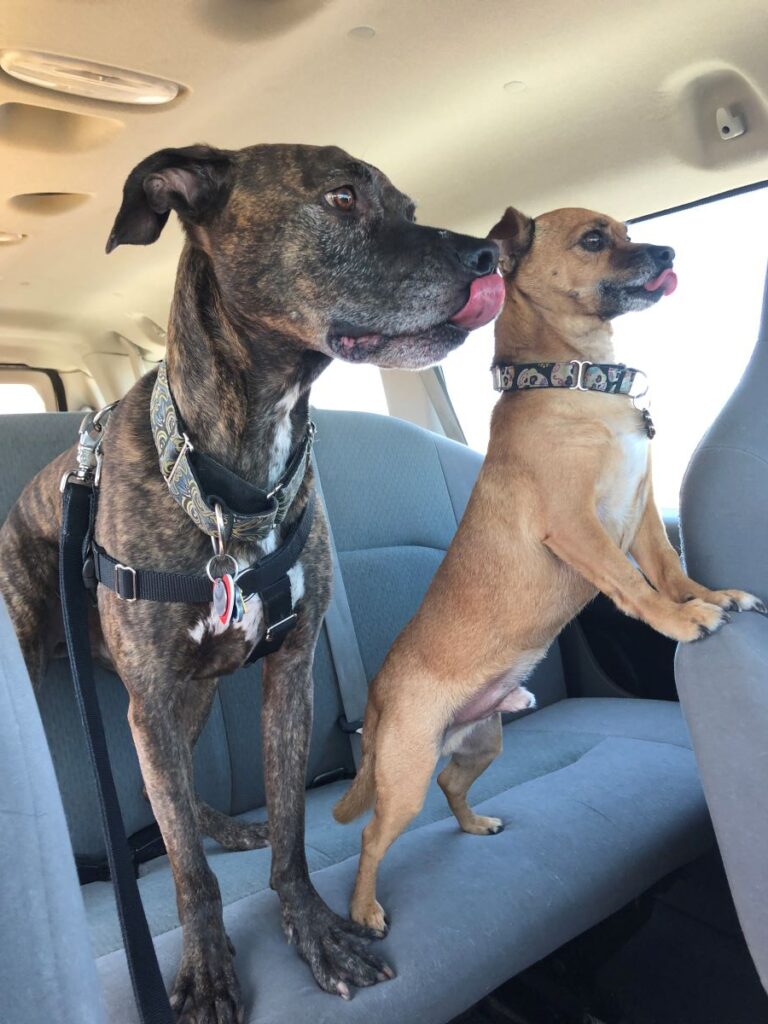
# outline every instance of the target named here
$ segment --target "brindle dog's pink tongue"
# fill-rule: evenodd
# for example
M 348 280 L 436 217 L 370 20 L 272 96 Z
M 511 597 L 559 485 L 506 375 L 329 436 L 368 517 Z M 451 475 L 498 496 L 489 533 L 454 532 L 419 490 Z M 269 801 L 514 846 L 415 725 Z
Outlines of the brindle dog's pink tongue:
M 468 300 L 464 307 L 451 318 L 450 322 L 468 331 L 473 330 L 493 320 L 499 312 L 503 303 L 505 291 L 503 280 L 498 274 L 494 273 L 475 279 L 472 283 Z
M 678 281 L 677 276 L 672 269 L 665 269 L 662 273 L 652 280 L 645 283 L 644 288 L 649 291 L 655 291 L 662 288 L 665 296 L 672 294 L 676 289 Z

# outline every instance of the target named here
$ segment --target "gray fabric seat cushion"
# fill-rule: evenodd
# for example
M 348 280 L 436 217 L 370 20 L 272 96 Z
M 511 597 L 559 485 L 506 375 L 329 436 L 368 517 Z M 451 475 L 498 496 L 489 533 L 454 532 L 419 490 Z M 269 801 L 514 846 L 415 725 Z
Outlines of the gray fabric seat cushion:
M 5 1024 L 36 1024 L 43 1019 L 63 1024 L 102 1024 L 105 1020 L 63 809 L 32 688 L 4 603 L 0 597 L 0 1020 Z
M 343 1016 L 350 1021 L 443 1023 L 507 978 L 626 903 L 668 872 L 699 855 L 713 840 L 686 730 L 677 704 L 609 699 L 569 699 L 505 726 L 505 752 L 472 789 L 473 803 L 484 813 L 500 815 L 508 826 L 499 837 L 472 837 L 460 832 L 435 784 L 421 816 L 391 850 L 381 870 L 380 893 L 392 917 L 392 932 L 381 946 L 399 973 L 395 981 L 358 994 Z M 238 950 L 237 965 L 253 1022 L 339 1021 L 340 1005 L 317 989 L 308 971 L 282 937 L 276 896 L 268 888 L 269 852 L 227 853 L 210 844 L 208 856 L 221 884 L 227 926 Z M 345 828 L 334 823 L 330 809 L 348 784 L 340 781 L 308 793 L 307 840 L 314 881 L 336 910 L 345 912 L 353 882 L 363 820 Z M 111 1020 L 126 1024 L 135 1020 L 123 953 L 113 948 L 120 943 L 108 884 L 94 883 L 83 890 Z M 140 882 L 164 973 L 169 983 L 178 964 L 180 941 L 169 869 L 164 857 L 150 864 Z

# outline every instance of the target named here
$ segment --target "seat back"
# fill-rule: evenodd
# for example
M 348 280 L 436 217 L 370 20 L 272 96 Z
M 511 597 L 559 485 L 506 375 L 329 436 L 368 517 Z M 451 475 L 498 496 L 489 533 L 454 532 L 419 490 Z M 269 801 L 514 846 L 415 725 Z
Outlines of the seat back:
M 44 733 L 24 663 L 4 603 L 0 597 L 0 907 L 0 1018 L 10 1024 L 36 1024 L 40 1021 L 56 1021 L 65 1024 L 102 1024 L 106 1021 L 62 805 Z
M 466 447 L 394 418 L 358 413 L 316 411 L 316 455 L 363 663 L 369 680 L 373 678 L 394 638 L 416 610 L 456 528 L 483 460 Z M 236 814 L 262 806 L 265 800 L 261 763 L 259 665 L 246 667 L 221 682 L 208 722 L 195 749 L 196 789 L 207 802 L 227 813 Z M 41 689 L 40 704 L 76 852 L 83 860 L 103 858 L 104 849 L 93 783 L 66 662 L 53 662 Z M 0 416 L 0 517 L 4 517 L 26 481 L 77 437 L 77 415 Z M 140 770 L 127 723 L 127 693 L 116 675 L 98 668 L 97 682 L 119 797 L 129 836 L 153 823 L 151 809 L 142 794 Z M 343 709 L 325 631 L 319 637 L 315 658 L 315 708 L 307 783 L 355 770 L 349 738 L 337 725 Z M 556 645 L 531 684 L 542 705 L 565 696 L 559 649 Z
M 742 926 L 764 983 L 768 986 L 768 874 L 765 851 L 768 847 L 768 798 L 764 769 L 768 727 L 768 620 L 745 614 L 704 643 L 678 649 L 676 675 L 681 702 L 688 721 L 706 795 Z M 768 277 L 758 342 L 741 382 L 693 455 L 681 494 L 681 531 L 686 568 L 691 577 L 712 588 L 737 587 L 756 594 L 768 602 L 768 533 L 765 520 L 768 507 L 768 403 L 764 389 L 768 380 Z

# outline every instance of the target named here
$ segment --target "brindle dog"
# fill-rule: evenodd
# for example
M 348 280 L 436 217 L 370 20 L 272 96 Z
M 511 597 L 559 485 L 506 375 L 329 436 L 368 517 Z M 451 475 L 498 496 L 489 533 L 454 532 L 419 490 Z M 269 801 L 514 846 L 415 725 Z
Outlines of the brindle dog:
M 172 209 L 178 213 L 187 235 L 178 270 L 168 335 L 167 370 L 175 401 L 194 445 L 255 485 L 273 487 L 307 426 L 309 386 L 335 356 L 391 367 L 422 367 L 436 362 L 464 340 L 469 329 L 493 318 L 501 303 L 496 244 L 414 224 L 414 204 L 379 171 L 336 148 L 276 145 L 227 151 L 201 146 L 159 151 L 132 170 L 107 248 L 156 241 Z M 98 611 L 104 644 L 130 695 L 129 719 L 148 794 L 171 860 L 183 933 L 183 955 L 171 998 L 182 1022 L 226 1024 L 242 1019 L 242 1006 L 217 882 L 207 863 L 198 832 L 206 831 L 230 848 L 251 848 L 268 843 L 265 826 L 243 826 L 197 803 L 192 790 L 192 748 L 209 711 L 219 676 L 241 667 L 263 632 L 258 601 L 251 601 L 245 620 L 223 631 L 200 606 L 121 601 L 112 591 L 98 587 Z M 272 863 L 271 883 L 281 899 L 284 928 L 324 990 L 349 998 L 349 985 L 366 986 L 393 976 L 390 968 L 367 948 L 368 929 L 337 916 L 324 904 L 310 881 L 304 847 L 304 788 L 312 709 L 311 671 L 315 642 L 329 597 L 330 561 L 325 518 L 320 508 L 292 579 L 298 622 L 279 651 L 265 659 L 263 678 L 263 748 Z M 211 553 L 210 542 L 170 496 L 160 472 L 150 426 L 149 401 L 156 374 L 150 373 L 134 386 L 111 416 L 105 441 L 96 541 L 123 564 L 178 573 L 201 573 Z M 57 557 L 61 474 L 74 468 L 74 450 L 62 454 L 28 484 L 0 533 L 0 582 L 33 680 L 40 680 L 50 656 L 50 622 L 57 614 Z M 313 488 L 311 468 L 279 535 L 297 520 Z M 254 562 L 280 538 L 267 544 L 230 549 L 243 562 Z

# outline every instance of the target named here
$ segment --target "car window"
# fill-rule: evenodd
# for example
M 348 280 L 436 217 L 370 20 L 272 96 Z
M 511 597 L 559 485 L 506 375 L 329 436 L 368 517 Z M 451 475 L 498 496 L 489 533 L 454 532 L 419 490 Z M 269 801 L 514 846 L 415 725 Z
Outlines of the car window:
M 311 404 L 319 408 L 370 412 L 387 414 L 388 408 L 381 373 L 374 365 L 345 363 L 340 360 L 334 360 L 313 385 L 311 395 Z
M 46 411 L 45 401 L 39 390 L 31 384 L 25 383 L 13 383 L 0 381 L 0 414 L 27 413 L 37 413 Z
M 646 371 L 650 381 L 651 412 L 658 431 L 653 448 L 654 485 L 658 504 L 667 509 L 677 509 L 681 479 L 695 446 L 735 388 L 755 345 L 759 323 L 763 284 L 768 258 L 768 188 L 762 188 L 652 217 L 630 225 L 631 239 L 672 245 L 676 251 L 675 267 L 680 281 L 676 292 L 649 310 L 620 317 L 614 322 L 617 359 Z M 491 411 L 497 396 L 492 390 L 489 369 L 493 354 L 493 330 L 488 327 L 475 333 L 462 348 L 451 354 L 443 364 L 449 391 L 469 444 L 483 452 L 487 446 Z

